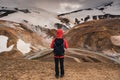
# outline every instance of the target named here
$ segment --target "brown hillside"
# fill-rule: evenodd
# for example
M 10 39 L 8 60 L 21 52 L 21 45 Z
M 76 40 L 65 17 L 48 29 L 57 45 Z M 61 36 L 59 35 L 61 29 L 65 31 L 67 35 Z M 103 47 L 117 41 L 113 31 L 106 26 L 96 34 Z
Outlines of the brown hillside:
M 105 20 L 89 21 L 90 22 L 83 23 L 74 27 L 69 31 L 65 34 L 65 36 L 69 43 L 70 47 L 77 47 L 84 48 L 96 51 L 111 50 L 113 50 L 117 52 L 120 52 L 120 47 L 115 45 L 111 42 L 111 37 L 114 36 L 119 36 L 120 34 L 120 19 L 107 19 Z
M 65 36 L 69 43 L 70 47 L 77 47 L 75 50 L 75 48 L 66 50 L 65 55 L 65 75 L 62 79 L 61 77 L 60 80 L 119 80 L 120 78 L 120 65 L 118 61 L 118 59 L 116 62 L 110 58 L 103 56 L 97 55 L 99 54 L 91 51 L 79 49 L 77 48 L 79 47 L 100 51 L 102 51 L 103 47 L 107 49 L 115 50 L 119 52 L 119 47 L 114 45 L 113 44 L 110 39 L 110 36 L 115 35 L 119 35 L 119 31 L 115 29 L 120 27 L 117 25 L 113 29 L 113 26 L 109 26 L 105 25 L 101 27 L 101 23 L 107 24 L 107 22 L 112 22 L 115 20 L 100 20 L 102 21 L 93 21 L 82 24 L 75 27 L 70 30 L 71 31 L 66 32 Z M 16 29 L 8 27 L 10 26 L 5 26 L 1 25 L 5 22 L 0 22 L 0 35 L 4 35 L 9 37 L 8 43 L 8 47 L 12 45 L 12 44 L 16 44 L 18 39 L 22 39 L 26 42 L 31 43 L 33 47 L 31 54 L 25 56 L 29 56 L 27 59 L 24 55 L 24 58 L 21 52 L 17 50 L 16 46 L 14 46 L 14 49 L 8 52 L 4 52 L 0 53 L 0 80 L 56 80 L 55 76 L 54 65 L 54 58 L 53 53 L 49 54 L 45 55 L 42 57 L 38 58 L 38 56 L 40 56 L 49 52 L 45 50 L 35 53 L 36 49 L 42 49 L 38 46 L 40 45 L 44 46 L 42 42 L 43 39 L 44 41 L 44 38 L 40 36 L 33 32 L 33 33 L 29 30 L 20 25 L 15 28 Z M 45 30 L 46 33 L 51 37 L 51 36 L 55 36 L 55 30 Z M 37 57 L 33 60 L 28 60 L 31 56 L 34 57 L 33 53 Z M 116 20 L 115 21 L 119 21 L 120 21 L 120 20 Z M 120 23 L 116 22 L 116 24 Z M 99 24 L 100 26 L 97 25 Z
M 13 51 L 9 51 L 11 52 L 10 53 L 13 52 L 15 51 L 16 54 L 17 52 L 18 51 L 18 53 L 20 53 L 18 50 L 17 49 L 17 45 L 16 45 L 18 40 L 20 39 L 24 41 L 26 43 L 30 43 L 31 45 L 31 50 L 32 48 L 31 52 L 34 52 L 42 50 L 41 49 L 41 45 L 42 47 L 46 47 L 49 45 L 44 43 L 43 45 L 44 38 L 41 36 L 32 31 L 28 30 L 29 29 L 23 28 L 23 26 L 23 25 L 22 25 L 18 23 L 13 22 L 5 21 L 0 20 L 0 35 L 3 35 L 8 37 L 7 46 L 7 47 L 11 47 L 9 46 L 14 45 Z M 2 52 L 5 53 L 9 53 L 7 52 Z M 26 26 L 24 24 L 24 27 Z M 17 55 L 19 56 L 19 54 Z

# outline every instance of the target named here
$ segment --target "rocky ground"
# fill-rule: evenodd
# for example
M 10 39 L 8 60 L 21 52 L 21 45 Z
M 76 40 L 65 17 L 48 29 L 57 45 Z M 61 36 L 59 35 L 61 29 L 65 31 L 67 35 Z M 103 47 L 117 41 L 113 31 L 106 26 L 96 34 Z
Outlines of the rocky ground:
M 55 74 L 54 69 L 54 62 L 53 55 L 51 54 L 46 56 L 45 56 L 42 58 L 35 60 L 29 60 L 21 58 L 9 58 L 4 56 L 0 57 L 0 80 L 56 80 L 55 76 L 53 75 Z M 57 79 L 60 80 L 119 80 L 120 78 L 120 65 L 116 64 L 111 61 L 102 62 L 102 60 L 102 59 L 101 59 L 97 57 L 98 60 L 101 60 L 101 61 L 96 61 L 96 60 L 92 62 L 91 60 L 86 61 L 82 59 L 83 55 L 82 56 L 82 57 L 75 54 L 69 54 L 68 55 L 68 51 L 65 56 L 65 76 L 62 78 Z M 77 61 L 78 58 L 81 61 Z M 72 53 L 72 51 L 70 52 Z

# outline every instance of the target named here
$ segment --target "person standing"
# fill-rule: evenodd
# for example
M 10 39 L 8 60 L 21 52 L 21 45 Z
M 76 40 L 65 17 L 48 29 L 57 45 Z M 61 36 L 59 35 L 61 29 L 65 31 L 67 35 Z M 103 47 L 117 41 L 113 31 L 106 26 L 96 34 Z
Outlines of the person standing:
M 64 39 L 63 38 L 63 30 L 59 28 L 57 31 L 56 36 L 57 37 L 53 39 L 51 44 L 51 48 L 55 49 L 53 50 L 54 54 L 55 68 L 55 77 L 58 78 L 60 77 L 58 76 L 63 77 L 64 77 L 64 52 L 65 52 L 64 48 L 68 49 L 66 48 L 68 48 L 68 44 L 66 40 Z M 60 75 L 59 72 L 59 63 L 60 65 Z

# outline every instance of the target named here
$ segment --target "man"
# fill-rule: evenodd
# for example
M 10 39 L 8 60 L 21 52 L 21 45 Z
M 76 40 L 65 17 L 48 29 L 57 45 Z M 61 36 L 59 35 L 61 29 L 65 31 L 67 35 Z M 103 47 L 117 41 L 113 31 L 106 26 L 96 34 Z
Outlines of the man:
M 64 48 L 68 49 L 66 48 L 68 48 L 68 44 L 66 40 L 64 39 L 63 38 L 63 30 L 62 29 L 58 29 L 56 34 L 56 38 L 52 40 L 51 47 L 52 48 L 54 48 L 54 54 L 55 68 L 55 77 L 58 78 L 60 77 L 58 76 L 63 77 L 64 75 Z M 60 64 L 60 76 L 59 73 L 59 62 Z

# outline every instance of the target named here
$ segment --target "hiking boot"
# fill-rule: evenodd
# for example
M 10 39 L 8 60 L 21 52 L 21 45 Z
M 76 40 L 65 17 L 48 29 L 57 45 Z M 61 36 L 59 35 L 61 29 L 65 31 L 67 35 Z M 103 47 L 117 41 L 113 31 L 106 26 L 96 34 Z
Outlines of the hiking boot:
M 60 78 L 64 77 L 64 75 L 63 73 L 60 77 L 62 77 Z
M 55 76 L 58 80 L 59 76 L 59 75 L 55 75 Z

